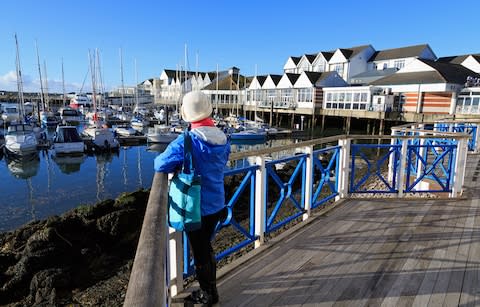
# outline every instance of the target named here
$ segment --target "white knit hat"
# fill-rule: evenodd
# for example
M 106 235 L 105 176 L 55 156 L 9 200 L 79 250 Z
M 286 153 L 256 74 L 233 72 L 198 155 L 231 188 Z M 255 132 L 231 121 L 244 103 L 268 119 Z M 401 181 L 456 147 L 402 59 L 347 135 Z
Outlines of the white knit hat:
M 207 118 L 211 115 L 212 111 L 212 106 L 207 96 L 199 91 L 193 91 L 186 94 L 183 98 L 183 102 L 181 108 L 181 114 L 183 119 L 188 122 L 196 122 Z

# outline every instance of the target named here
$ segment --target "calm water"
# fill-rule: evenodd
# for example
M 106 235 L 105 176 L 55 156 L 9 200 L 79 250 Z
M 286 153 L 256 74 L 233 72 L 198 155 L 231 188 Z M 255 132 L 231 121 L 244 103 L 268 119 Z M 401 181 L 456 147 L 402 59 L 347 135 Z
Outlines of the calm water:
M 37 158 L 22 162 L 9 160 L 4 157 L 0 160 L 0 232 L 11 230 L 31 221 L 43 219 L 53 215 L 58 215 L 82 204 L 93 204 L 103 199 L 115 198 L 121 193 L 134 191 L 141 188 L 150 188 L 154 173 L 153 168 L 153 162 L 158 153 L 164 151 L 165 145 L 160 145 L 153 147 L 142 146 L 122 147 L 117 154 L 101 155 L 85 155 L 81 157 L 66 157 L 58 158 L 54 156 L 52 151 L 41 151 Z M 291 143 L 294 140 L 273 140 L 263 144 L 232 145 L 232 151 L 255 149 L 260 147 Z

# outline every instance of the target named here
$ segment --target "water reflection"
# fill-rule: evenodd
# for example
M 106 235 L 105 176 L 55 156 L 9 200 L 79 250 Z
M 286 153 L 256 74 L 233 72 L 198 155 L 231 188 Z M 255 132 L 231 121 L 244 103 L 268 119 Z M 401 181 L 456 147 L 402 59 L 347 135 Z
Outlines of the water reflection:
M 147 151 L 156 153 L 160 153 L 164 151 L 168 145 L 169 144 L 159 143 L 152 143 L 147 145 Z
M 19 159 L 13 159 L 6 156 L 6 160 L 8 171 L 9 169 L 10 174 L 19 179 L 27 179 L 36 176 L 38 172 L 40 164 L 40 159 L 38 155 L 39 154 L 35 154 L 30 156 Z
M 67 174 L 76 173 L 74 172 L 79 172 L 81 168 L 81 164 L 85 161 L 86 157 L 86 155 L 82 154 L 80 155 L 51 155 L 52 160 L 56 163 L 62 173 Z
M 122 147 L 117 153 L 92 155 L 68 156 L 57 156 L 51 151 L 42 151 L 32 159 L 20 161 L 4 157 L 0 164 L 0 195 L 0 232 L 10 230 L 36 219 L 43 219 L 53 215 L 58 215 L 77 206 L 91 204 L 110 198 L 115 198 L 122 193 L 150 187 L 154 175 L 153 164 L 155 157 L 166 148 L 167 144 L 153 144 L 149 146 L 143 146 Z M 270 146 L 290 144 L 293 140 L 274 140 L 263 143 L 232 144 L 232 152 L 264 148 Z M 248 164 L 255 162 L 246 160 Z

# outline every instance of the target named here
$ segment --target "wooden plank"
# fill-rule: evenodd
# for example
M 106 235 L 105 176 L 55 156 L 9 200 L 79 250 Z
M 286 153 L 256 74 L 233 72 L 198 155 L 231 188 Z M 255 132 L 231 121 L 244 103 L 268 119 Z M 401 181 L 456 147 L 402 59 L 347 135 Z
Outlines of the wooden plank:
M 467 262 L 461 295 L 460 296 L 459 305 L 464 306 L 476 306 L 480 304 L 480 265 L 478 259 L 480 259 L 480 244 L 479 240 L 480 236 L 480 217 L 477 215 L 480 213 L 479 209 L 480 201 L 476 199 L 472 201 L 472 207 L 476 208 L 476 213 L 474 217 L 474 222 L 472 228 L 472 237 L 469 243 L 470 248 L 468 253 Z M 480 192 L 476 188 L 476 196 Z
M 267 252 L 260 260 L 255 261 L 254 267 L 249 268 L 245 267 L 240 271 L 229 277 L 228 280 L 223 280 L 219 282 L 219 288 L 222 304 L 235 306 L 238 304 L 247 304 L 253 300 L 258 300 L 260 296 L 265 296 L 265 292 L 266 284 L 269 283 L 269 288 L 272 288 L 267 278 L 273 279 L 274 275 L 279 276 L 285 276 L 289 270 L 297 269 L 306 263 L 310 257 L 309 253 L 305 253 L 305 250 L 297 248 L 298 242 L 302 240 L 311 240 L 316 233 L 316 223 L 329 225 L 329 231 L 334 231 L 334 225 L 338 222 L 334 216 L 330 216 L 325 219 L 319 218 L 319 220 L 304 228 L 287 240 L 284 240 L 282 248 L 278 248 L 272 252 Z M 331 241 L 331 239 L 320 237 L 320 244 L 328 245 Z M 237 282 L 231 283 L 232 278 L 235 280 L 244 280 L 241 284 Z M 298 267 L 291 267 L 293 265 Z
M 333 252 L 329 248 L 321 250 L 331 245 L 332 241 L 339 239 L 334 235 L 338 232 L 343 233 L 347 231 L 356 224 L 356 221 L 348 221 L 337 226 L 336 225 L 340 222 L 338 218 L 339 211 L 335 211 L 332 215 L 328 217 L 333 223 L 325 225 L 321 220 L 315 222 L 315 228 L 311 228 L 308 232 L 308 235 L 297 236 L 297 240 L 290 240 L 292 245 L 284 248 L 279 252 L 284 254 L 277 257 L 279 262 L 272 265 L 266 265 L 262 271 L 267 270 L 272 277 L 272 272 L 278 273 L 279 269 L 285 266 L 285 263 L 298 261 L 295 259 L 285 257 L 287 251 L 292 249 L 304 254 L 316 255 L 316 257 L 326 257 Z M 311 265 L 308 260 L 297 264 L 293 267 L 289 266 L 290 272 L 282 271 L 283 276 L 268 286 L 271 291 L 271 295 L 255 295 L 259 290 L 252 291 L 252 286 L 248 285 L 247 289 L 235 289 L 238 296 L 239 290 L 243 292 L 247 291 L 251 297 L 247 299 L 248 303 L 255 301 L 255 305 L 260 305 L 267 306 L 270 302 L 285 293 L 281 293 L 273 287 L 282 288 L 282 292 L 285 292 L 284 284 L 289 282 L 289 279 L 295 282 L 298 280 L 298 272 L 304 270 L 309 270 L 307 266 Z M 222 304 L 233 305 L 244 303 L 240 300 L 229 300 L 226 297 L 226 301 L 222 299 Z M 322 231 L 318 231 L 317 227 L 321 227 Z M 257 275 L 254 273 L 250 280 Z M 332 234 L 334 237 L 327 237 Z M 322 229 L 327 226 L 325 231 Z M 319 248 L 311 248 L 316 246 Z
M 442 260 L 440 271 L 437 277 L 432 293 L 432 295 L 429 301 L 429 306 L 441 306 L 445 300 L 446 295 L 452 274 L 454 273 L 455 267 L 451 266 L 455 263 L 456 256 L 460 242 L 461 234 L 459 235 L 460 231 L 456 227 L 457 224 L 456 213 L 458 214 L 458 210 L 454 210 L 451 217 L 448 220 L 445 228 L 450 235 L 450 239 L 448 242 L 448 246 L 446 246 L 446 251 L 445 256 Z
M 388 240 L 391 231 L 396 231 L 389 225 L 398 218 L 397 213 L 385 209 L 383 201 L 372 202 L 375 211 L 370 214 L 364 219 L 358 219 L 359 228 L 357 234 L 361 234 L 354 244 L 347 242 L 345 244 L 338 254 L 333 255 L 332 263 L 323 264 L 328 267 L 323 284 L 314 287 L 304 301 L 303 304 L 313 304 L 317 306 L 326 306 L 334 304 L 337 299 L 341 296 L 346 287 L 350 284 L 355 284 L 363 281 L 363 277 L 361 274 L 356 276 L 356 271 L 367 262 L 372 249 L 377 250 L 381 246 L 383 241 Z M 319 261 L 324 261 L 320 258 Z
M 281 243 L 267 253 L 249 262 L 248 267 L 240 268 L 219 283 L 222 306 L 268 306 L 272 305 L 305 306 L 353 306 L 372 305 L 397 306 L 439 306 L 480 305 L 480 242 L 480 224 L 478 198 L 480 191 L 476 191 L 468 200 L 405 200 L 404 205 L 397 201 L 351 200 L 327 217 L 318 219 Z M 475 166 L 469 158 L 467 166 L 466 187 L 475 190 L 475 185 L 467 179 L 474 175 Z M 381 222 L 389 226 L 380 228 Z M 472 161 L 478 164 L 478 157 Z

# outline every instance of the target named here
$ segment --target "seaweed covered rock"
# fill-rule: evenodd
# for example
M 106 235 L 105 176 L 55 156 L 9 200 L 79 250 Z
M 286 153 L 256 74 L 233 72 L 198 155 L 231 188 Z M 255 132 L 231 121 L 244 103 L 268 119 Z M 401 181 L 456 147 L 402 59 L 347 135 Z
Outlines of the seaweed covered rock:
M 92 206 L 81 206 L 62 215 L 51 217 L 44 221 L 33 222 L 11 232 L 0 234 L 0 305 L 21 306 L 52 306 L 69 304 L 121 306 L 128 281 L 129 270 L 137 245 L 148 197 L 148 191 L 141 190 L 132 193 L 124 194 L 115 200 L 107 200 Z M 98 283 L 102 284 L 101 292 L 95 290 Z M 82 295 L 86 290 L 90 295 Z

